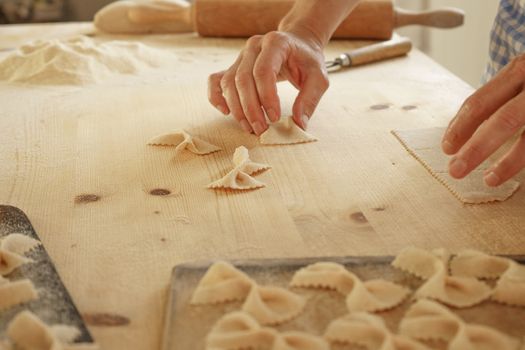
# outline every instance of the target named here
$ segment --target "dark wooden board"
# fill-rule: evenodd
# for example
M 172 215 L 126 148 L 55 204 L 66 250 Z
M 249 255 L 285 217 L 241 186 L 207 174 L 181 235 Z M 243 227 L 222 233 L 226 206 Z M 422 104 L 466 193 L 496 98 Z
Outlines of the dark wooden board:
M 166 312 L 162 350 L 205 350 L 204 339 L 213 324 L 225 313 L 240 309 L 242 303 L 237 302 L 218 305 L 196 306 L 189 305 L 190 297 L 198 283 L 212 262 L 193 262 L 174 266 Z M 286 287 L 294 272 L 300 268 L 312 263 L 322 261 L 330 261 L 342 264 L 348 269 L 364 280 L 381 278 L 410 287 L 414 290 L 421 285 L 422 281 L 390 266 L 393 257 L 335 257 L 276 259 L 261 259 L 230 261 L 237 267 L 256 280 L 258 284 Z M 293 291 L 309 298 L 305 311 L 297 318 L 276 328 L 281 331 L 290 330 L 300 330 L 321 335 L 330 321 L 347 313 L 344 297 L 336 292 L 300 289 L 293 289 Z M 465 309 L 455 310 L 465 321 L 484 324 L 494 327 L 508 334 L 521 338 L 525 333 L 525 308 L 510 307 L 487 301 L 477 306 Z M 386 312 L 379 313 L 385 320 L 390 329 L 395 330 L 411 302 L 409 298 L 401 306 Z M 525 262 L 525 256 L 513 256 L 512 258 L 522 263 Z M 340 349 L 354 349 L 351 347 L 343 347 Z M 438 343 L 435 348 L 443 348 Z
M 26 309 L 31 311 L 49 325 L 58 324 L 63 324 L 77 327 L 82 333 L 74 342 L 92 343 L 93 339 L 85 325 L 81 316 L 67 290 L 63 284 L 52 261 L 42 245 L 41 245 L 26 255 L 35 262 L 21 266 L 7 277 L 12 280 L 25 279 L 30 279 L 39 293 L 39 298 L 31 302 L 13 307 L 4 311 L 0 312 L 0 335 L 4 333 L 9 322 L 17 313 Z M 26 215 L 18 208 L 11 206 L 0 205 L 0 238 L 12 233 L 24 234 L 32 238 L 40 240 Z

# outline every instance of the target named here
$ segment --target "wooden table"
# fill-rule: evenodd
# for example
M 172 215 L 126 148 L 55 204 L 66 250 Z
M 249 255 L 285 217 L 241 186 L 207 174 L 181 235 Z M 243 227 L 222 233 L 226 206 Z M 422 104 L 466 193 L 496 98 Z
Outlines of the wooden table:
M 284 147 L 259 147 L 255 137 L 243 134 L 231 119 L 223 117 L 206 102 L 206 76 L 230 65 L 243 41 L 202 39 L 191 35 L 140 38 L 136 39 L 169 48 L 179 56 L 176 66 L 157 81 L 135 85 L 86 87 L 82 89 L 0 86 L 0 202 L 17 206 L 28 214 L 78 306 L 84 314 L 108 314 L 90 321 L 90 330 L 104 349 L 158 350 L 161 338 L 165 298 L 172 266 L 187 260 L 305 256 L 394 254 L 409 244 L 427 248 L 446 247 L 453 251 L 467 247 L 481 249 L 491 253 L 525 253 L 525 190 L 521 190 L 505 203 L 464 206 L 405 151 L 389 130 L 445 125 L 473 89 L 415 49 L 408 57 L 331 75 L 331 85 L 311 123 L 309 131 L 321 139 L 316 143 Z M 248 147 L 254 160 L 270 164 L 273 169 L 257 178 L 268 184 L 266 188 L 248 193 L 230 193 L 209 191 L 204 186 L 228 171 L 233 150 L 242 143 Z M 203 157 L 186 154 L 174 160 L 172 150 L 145 146 L 152 136 L 179 128 L 188 129 L 222 147 L 224 151 Z M 280 86 L 284 111 L 289 111 L 296 92 L 287 86 Z M 329 58 L 358 44 L 338 41 L 326 49 Z M 170 190 L 167 196 L 151 195 L 153 189 Z M 25 27 L 18 27 L 26 40 L 33 36 Z M 45 33 L 40 28 L 34 35 Z

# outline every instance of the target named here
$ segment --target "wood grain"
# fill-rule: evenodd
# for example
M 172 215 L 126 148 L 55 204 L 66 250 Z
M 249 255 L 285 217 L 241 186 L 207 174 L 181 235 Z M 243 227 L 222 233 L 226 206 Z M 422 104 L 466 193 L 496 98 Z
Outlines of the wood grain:
M 206 75 L 231 64 L 243 42 L 235 40 L 205 39 L 190 35 L 135 38 L 176 52 L 179 58 L 172 67 L 133 84 L 117 83 L 79 89 L 16 86 L 0 84 L 0 165 L 0 202 L 21 207 L 29 216 L 82 314 L 110 314 L 130 321 L 119 327 L 91 323 L 90 330 L 103 349 L 159 349 L 170 270 L 175 264 L 196 259 L 215 259 L 357 255 L 393 255 L 408 244 L 429 248 L 445 246 L 454 251 L 466 247 L 482 249 L 490 253 L 523 254 L 525 243 L 524 191 L 520 190 L 505 203 L 464 207 L 401 147 L 389 130 L 444 126 L 473 89 L 417 51 L 388 62 L 342 71 L 331 76 L 331 85 L 308 129 L 320 142 L 286 147 L 260 147 L 255 137 L 243 134 L 231 119 L 223 117 L 206 102 Z M 229 171 L 232 151 L 241 144 L 249 148 L 252 160 L 270 164 L 273 168 L 259 177 L 268 187 L 248 193 L 213 192 L 204 186 Z M 186 154 L 175 160 L 170 150 L 145 146 L 154 135 L 182 127 L 220 146 L 225 151 L 202 157 Z M 284 113 L 289 113 L 296 91 L 285 84 L 279 87 Z M 364 43 L 337 42 L 326 49 L 329 58 Z M 171 192 L 162 196 L 149 194 L 156 188 Z

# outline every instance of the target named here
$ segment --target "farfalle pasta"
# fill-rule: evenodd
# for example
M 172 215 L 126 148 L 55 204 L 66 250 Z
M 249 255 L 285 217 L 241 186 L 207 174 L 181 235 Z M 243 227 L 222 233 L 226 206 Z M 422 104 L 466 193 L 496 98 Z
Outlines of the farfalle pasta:
M 241 309 L 251 314 L 256 319 L 258 323 L 266 325 L 273 325 L 283 323 L 290 320 L 300 314 L 304 308 L 306 303 L 305 298 L 294 293 L 286 289 L 278 287 L 260 286 L 258 285 L 244 273 L 228 263 L 224 262 L 217 262 L 210 267 L 198 284 L 193 294 L 190 302 L 192 305 L 207 304 L 214 304 L 233 301 L 244 301 Z
M 325 288 L 337 291 L 346 296 L 346 303 L 348 310 L 352 312 L 359 311 L 366 311 L 375 312 L 390 309 L 399 305 L 410 293 L 409 289 L 391 282 L 384 280 L 377 279 L 363 282 L 355 275 L 339 264 L 330 262 L 319 262 L 305 267 L 297 271 L 292 278 L 290 286 L 294 287 L 313 288 Z
M 342 317 L 331 322 L 328 326 L 323 337 L 332 343 L 336 343 L 353 345 L 357 345 L 369 350 L 431 350 L 428 347 L 420 343 L 405 336 L 392 333 L 386 326 L 382 318 L 378 316 L 364 312 L 357 312 Z
M 492 279 L 498 279 L 497 283 L 492 292 L 491 299 L 501 303 L 517 306 L 525 306 L 525 266 L 518 263 L 512 259 L 490 255 L 474 250 L 465 250 L 458 253 L 452 260 L 450 265 L 451 273 L 455 275 L 464 276 L 469 276 L 477 278 Z
M 208 188 L 213 189 L 251 190 L 263 187 L 266 185 L 251 176 L 271 168 L 267 165 L 254 162 L 249 158 L 249 153 L 246 147 L 240 146 L 235 150 L 232 161 L 234 166 L 234 168 L 222 178 L 208 185 Z
M 222 149 L 201 139 L 193 136 L 183 130 L 176 130 L 176 131 L 158 136 L 149 141 L 147 145 L 156 146 L 160 146 L 175 147 L 175 152 L 178 153 L 185 149 L 195 154 L 200 155 L 205 155 L 213 153 L 221 150 Z
M 417 248 L 410 247 L 402 251 L 393 262 L 392 265 L 402 270 L 413 274 L 426 280 L 418 289 L 415 293 L 416 298 L 428 298 L 437 300 L 445 304 L 457 307 L 469 307 L 477 304 L 489 298 L 491 294 L 491 288 L 486 284 L 472 277 L 449 276 L 448 269 L 449 254 L 442 250 L 430 252 Z
M 519 346 L 519 341 L 507 335 L 492 328 L 486 326 L 474 324 L 468 324 L 444 306 L 429 300 L 419 300 L 409 309 L 400 323 L 399 329 L 400 333 L 415 339 L 424 340 L 439 340 L 447 342 L 449 350 L 487 350 L 491 349 L 506 350 L 517 350 Z
M 271 349 L 274 350 L 330 350 L 329 344 L 323 338 L 302 332 L 290 331 L 291 332 L 286 332 L 276 335 L 275 341 Z
M 268 328 L 262 328 L 256 320 L 248 313 L 241 311 L 237 311 L 225 315 L 220 319 L 216 323 L 212 328 L 206 338 L 206 349 L 222 349 L 226 350 L 235 349 L 252 349 L 264 347 L 268 348 L 274 343 L 276 332 Z
M 300 128 L 294 121 L 292 117 L 283 117 L 277 122 L 269 125 L 268 129 L 264 133 L 260 135 L 260 143 L 266 145 L 282 145 L 304 143 L 317 141 L 317 138 Z
M 99 347 L 94 344 L 71 344 L 81 333 L 74 327 L 63 325 L 58 325 L 48 326 L 35 315 L 29 311 L 22 311 L 14 317 L 7 327 L 6 335 L 15 349 L 30 350 L 38 349 L 39 350 L 95 350 Z
M 252 315 L 260 323 L 264 325 L 274 325 L 284 323 L 294 318 L 300 314 L 304 308 L 306 303 L 305 298 L 283 288 L 275 287 L 254 286 L 243 304 L 242 309 Z
M 27 279 L 15 281 L 12 282 L 5 279 L 1 279 L 0 282 L 0 312 L 11 307 L 28 302 L 34 300 L 38 298 L 38 294 L 32 282 Z
M 243 301 L 248 295 L 252 287 L 255 282 L 243 272 L 228 263 L 220 261 L 213 264 L 208 270 L 197 286 L 193 294 L 190 302 L 192 305 L 205 304 L 213 304 L 234 301 Z
M 9 274 L 19 267 L 26 263 L 33 261 L 23 255 L 30 251 L 40 244 L 40 242 L 26 235 L 14 233 L 6 236 L 0 239 L 0 275 L 4 276 Z

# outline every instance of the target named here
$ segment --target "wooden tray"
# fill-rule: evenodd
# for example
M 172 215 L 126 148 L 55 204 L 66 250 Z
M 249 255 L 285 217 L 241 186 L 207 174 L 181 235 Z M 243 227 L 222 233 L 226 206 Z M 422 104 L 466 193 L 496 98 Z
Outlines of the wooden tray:
M 173 270 L 165 321 L 163 344 L 162 350 L 205 350 L 205 337 L 212 326 L 221 316 L 228 312 L 240 309 L 242 302 L 205 306 L 190 306 L 189 300 L 197 284 L 212 262 L 194 262 L 175 266 Z M 381 278 L 407 286 L 414 289 L 421 285 L 422 281 L 390 266 L 393 257 L 330 257 L 328 258 L 280 259 L 246 260 L 231 261 L 234 265 L 256 280 L 258 284 L 286 287 L 295 271 L 309 264 L 320 261 L 330 261 L 342 264 L 364 280 Z M 293 291 L 309 298 L 305 311 L 297 318 L 276 328 L 280 330 L 300 330 L 321 335 L 330 321 L 347 313 L 344 297 L 337 292 L 301 289 L 293 289 Z M 520 339 L 525 333 L 525 308 L 515 308 L 487 301 L 479 305 L 468 309 L 454 310 L 466 321 L 489 325 Z M 410 304 L 410 298 L 404 304 L 390 311 L 379 313 L 385 320 L 390 329 L 396 330 L 399 322 Z M 510 257 L 523 263 L 525 257 Z M 350 349 L 350 347 L 341 347 L 341 349 Z
M 84 323 L 82 318 L 60 278 L 52 261 L 42 245 L 41 245 L 26 255 L 35 262 L 22 265 L 7 277 L 13 280 L 28 278 L 32 281 L 39 294 L 39 299 L 19 305 L 0 312 L 0 337 L 4 334 L 8 324 L 18 312 L 28 309 L 49 325 L 58 324 L 63 324 L 77 327 L 81 333 L 76 342 L 90 343 L 94 341 Z M 20 209 L 10 206 L 0 205 L 0 238 L 12 233 L 21 233 L 40 241 L 28 218 Z

